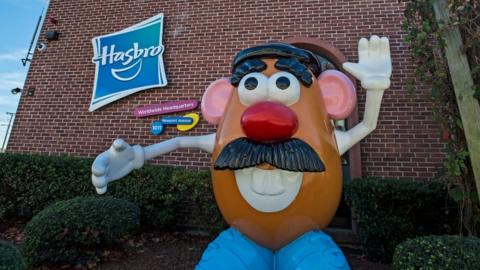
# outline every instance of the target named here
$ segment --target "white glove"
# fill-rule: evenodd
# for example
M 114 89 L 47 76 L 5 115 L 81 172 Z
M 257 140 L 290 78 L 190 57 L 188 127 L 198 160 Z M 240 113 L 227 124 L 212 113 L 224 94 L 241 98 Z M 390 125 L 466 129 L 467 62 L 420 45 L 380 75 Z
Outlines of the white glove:
M 361 81 L 362 87 L 368 90 L 384 90 L 390 87 L 390 78 L 392 71 L 392 65 L 390 51 L 389 40 L 385 37 L 380 38 L 374 35 L 370 39 L 370 41 L 365 38 L 360 39 L 358 46 L 359 63 L 353 63 L 347 62 L 342 65 L 344 69 Z
M 95 187 L 98 194 L 104 194 L 107 190 L 108 183 L 123 177 L 135 169 L 141 168 L 144 164 L 145 156 L 143 148 L 139 145 L 131 146 L 121 139 L 116 139 L 108 150 L 97 156 L 92 166 L 92 183 Z

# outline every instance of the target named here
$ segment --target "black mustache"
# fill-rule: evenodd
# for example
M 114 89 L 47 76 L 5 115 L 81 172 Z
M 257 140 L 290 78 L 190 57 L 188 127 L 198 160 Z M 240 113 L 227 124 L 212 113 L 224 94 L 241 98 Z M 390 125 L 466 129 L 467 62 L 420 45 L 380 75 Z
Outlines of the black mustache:
M 217 158 L 214 165 L 214 169 L 219 170 L 223 170 L 227 169 L 234 170 L 257 166 L 263 163 L 268 163 L 280 169 L 299 172 L 321 172 L 325 171 L 324 165 L 320 158 L 316 153 L 311 146 L 299 139 L 291 139 L 277 143 L 260 143 L 244 138 L 239 138 L 226 145 Z

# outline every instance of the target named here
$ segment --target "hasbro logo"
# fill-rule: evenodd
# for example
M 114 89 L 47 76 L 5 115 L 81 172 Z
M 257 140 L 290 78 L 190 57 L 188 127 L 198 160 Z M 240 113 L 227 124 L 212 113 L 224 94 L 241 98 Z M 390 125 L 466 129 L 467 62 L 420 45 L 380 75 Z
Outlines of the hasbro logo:
M 162 43 L 163 23 L 163 14 L 159 14 L 149 19 L 120 31 L 113 33 L 93 38 L 94 56 L 91 61 L 96 65 L 95 79 L 92 99 L 89 110 L 91 111 L 131 94 L 143 90 L 155 87 L 159 87 L 167 85 L 167 81 L 164 68 L 162 55 L 164 50 Z

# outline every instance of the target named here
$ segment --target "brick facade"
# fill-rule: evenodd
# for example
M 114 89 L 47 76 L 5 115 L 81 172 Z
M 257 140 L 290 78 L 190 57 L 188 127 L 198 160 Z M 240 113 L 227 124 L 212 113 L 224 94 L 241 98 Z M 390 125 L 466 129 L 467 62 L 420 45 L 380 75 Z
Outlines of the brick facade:
M 230 1 L 209 0 L 203 1 L 106 0 L 102 1 L 86 0 L 68 1 L 52 0 L 47 15 L 58 19 L 57 26 L 45 21 L 41 36 L 43 42 L 45 30 L 58 30 L 61 34 L 60 39 L 49 43 L 47 51 L 35 53 L 24 89 L 35 89 L 35 96 L 22 96 L 8 147 L 9 152 L 29 152 L 56 155 L 64 154 L 93 157 L 107 148 L 116 137 L 121 137 L 131 144 L 147 145 L 178 135 L 176 129 L 171 127 L 161 136 L 150 136 L 150 122 L 160 117 L 137 119 L 132 115 L 133 108 L 140 105 L 195 98 L 199 99 L 209 83 L 220 77 L 229 76 L 230 64 L 236 52 L 249 46 L 296 36 L 313 37 L 327 41 L 344 53 L 349 61 L 357 61 L 357 40 L 375 34 L 390 37 L 393 65 L 392 87 L 385 94 L 377 130 L 361 143 L 362 173 L 366 176 L 425 179 L 434 177 L 443 159 L 443 145 L 438 138 L 438 128 L 433 122 L 429 92 L 420 90 L 409 93 L 406 88 L 406 81 L 413 76 L 414 63 L 409 54 L 407 45 L 402 41 L 403 33 L 401 29 L 403 6 L 396 1 L 381 0 L 343 1 L 324 0 Z M 157 14 L 165 14 L 164 41 L 165 48 L 164 59 L 169 83 L 167 87 L 149 90 L 132 95 L 92 112 L 88 112 L 91 95 L 95 65 L 91 61 L 93 54 L 91 42 L 92 37 L 117 31 Z M 177 151 L 154 160 L 160 164 L 179 165 L 191 168 L 206 168 L 209 164 L 209 154 L 190 149 Z M 214 132 L 216 128 L 203 121 L 187 135 L 198 135 Z M 366 90 L 358 88 L 359 115 L 362 116 Z

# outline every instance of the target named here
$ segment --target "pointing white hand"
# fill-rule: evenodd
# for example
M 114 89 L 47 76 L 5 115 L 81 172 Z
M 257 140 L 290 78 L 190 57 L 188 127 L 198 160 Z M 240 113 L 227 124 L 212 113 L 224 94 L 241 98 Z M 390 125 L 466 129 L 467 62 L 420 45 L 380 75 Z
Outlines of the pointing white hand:
M 144 162 L 144 150 L 140 145 L 131 146 L 121 139 L 116 139 L 108 150 L 100 154 L 94 161 L 92 168 L 92 183 L 95 187 L 98 194 L 104 194 L 107 190 L 107 186 L 109 182 L 119 179 L 126 175 L 134 169 L 142 167 Z

